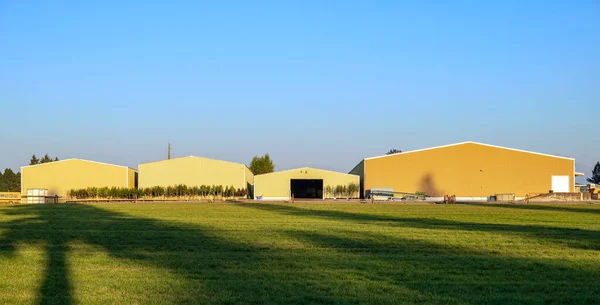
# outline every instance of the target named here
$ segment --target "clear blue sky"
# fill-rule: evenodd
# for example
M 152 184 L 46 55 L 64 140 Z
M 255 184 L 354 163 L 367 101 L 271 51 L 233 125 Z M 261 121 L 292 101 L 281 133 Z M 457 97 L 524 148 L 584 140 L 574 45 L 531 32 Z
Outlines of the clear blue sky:
M 18 168 L 27 163 L 32 153 L 68 158 L 77 157 L 131 166 L 164 158 L 169 138 L 173 144 L 173 156 L 196 155 L 247 163 L 254 154 L 271 153 L 278 169 L 309 166 L 348 172 L 361 158 L 383 154 L 390 148 L 409 150 L 469 140 L 578 158 L 577 170 L 589 173 L 593 164 L 600 159 L 598 132 L 600 89 L 600 2 L 596 1 L 160 1 L 95 1 L 22 1 L 0 0 L 0 102 L 2 117 L 0 167 Z

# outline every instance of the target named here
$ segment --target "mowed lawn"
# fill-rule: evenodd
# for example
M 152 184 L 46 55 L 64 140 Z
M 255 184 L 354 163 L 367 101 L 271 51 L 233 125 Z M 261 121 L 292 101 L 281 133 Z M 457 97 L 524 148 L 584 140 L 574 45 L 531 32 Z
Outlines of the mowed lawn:
M 390 304 L 600 304 L 600 205 L 511 205 L 343 204 L 187 203 L 145 204 L 37 205 L 0 206 L 0 304 L 197 304 L 206 303 L 229 304 L 253 303 L 306 304 Z

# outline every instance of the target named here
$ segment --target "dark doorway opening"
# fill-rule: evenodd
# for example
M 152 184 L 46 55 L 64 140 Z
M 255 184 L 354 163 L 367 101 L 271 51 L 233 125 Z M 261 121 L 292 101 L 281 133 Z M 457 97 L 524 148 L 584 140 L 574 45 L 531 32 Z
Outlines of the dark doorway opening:
M 291 179 L 290 185 L 291 193 L 295 198 L 318 199 L 323 199 L 323 179 Z

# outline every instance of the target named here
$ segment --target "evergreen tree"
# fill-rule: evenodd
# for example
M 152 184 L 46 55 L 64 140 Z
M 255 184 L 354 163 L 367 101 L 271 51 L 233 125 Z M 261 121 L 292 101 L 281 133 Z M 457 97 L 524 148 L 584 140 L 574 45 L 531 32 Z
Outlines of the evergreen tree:
M 30 164 L 28 165 L 33 165 L 40 164 L 40 160 L 37 158 L 35 154 L 33 154 L 32 159 L 31 157 Z
M 7 183 L 5 182 L 3 173 L 0 170 L 0 192 L 5 192 L 9 191 L 9 187 Z
M 16 173 L 15 179 L 12 186 L 10 190 L 13 192 L 21 192 L 21 173 L 19 172 Z
M 6 168 L 2 177 L 3 182 L 5 191 L 15 192 L 20 191 L 20 172 L 19 174 L 15 174 L 13 170 L 9 168 Z
M 600 184 L 600 162 L 597 162 L 592 172 L 592 176 L 589 178 L 587 178 L 587 181 L 591 183 L 598 184 Z
M 46 154 L 45 154 L 43 158 L 40 161 L 40 163 L 43 163 L 41 164 L 46 163 L 53 162 L 53 159 L 48 156 L 50 155 Z
M 56 157 L 55 156 L 54 162 L 58 161 L 60 160 Z

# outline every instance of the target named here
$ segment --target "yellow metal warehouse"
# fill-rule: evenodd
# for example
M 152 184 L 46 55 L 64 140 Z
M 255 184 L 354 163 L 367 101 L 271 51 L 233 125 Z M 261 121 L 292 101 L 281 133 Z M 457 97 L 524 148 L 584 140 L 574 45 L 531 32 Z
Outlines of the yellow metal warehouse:
M 22 195 L 26 195 L 28 189 L 47 189 L 49 196 L 57 195 L 61 197 L 65 197 L 69 189 L 78 189 L 90 187 L 121 187 L 136 188 L 137 170 L 128 167 L 98 162 L 79 159 L 67 159 L 59 161 L 35 165 L 25 166 L 21 168 L 22 179 L 21 184 L 21 191 Z
M 347 186 L 351 183 L 355 183 L 358 189 L 359 185 L 359 176 L 355 175 L 317 169 L 306 167 L 294 169 L 255 176 L 255 187 L 254 189 L 255 199 L 270 200 L 289 200 L 292 194 L 297 198 L 311 198 L 322 199 L 332 197 L 334 194 L 327 194 L 325 190 L 329 186 L 333 188 L 339 185 Z
M 574 192 L 575 163 L 574 159 L 472 142 L 455 144 L 364 159 L 350 172 L 361 176 L 363 197 L 371 188 L 391 188 L 396 192 L 424 192 L 430 196 L 454 195 L 465 198 L 482 199 L 498 194 L 513 194 L 517 197 L 523 197 L 529 194 L 555 192 Z
M 140 177 L 139 182 L 139 187 L 165 186 L 163 187 L 181 184 L 189 186 L 212 185 L 233 186 L 237 189 L 248 189 L 251 193 L 254 182 L 254 176 L 247 166 L 243 164 L 193 156 L 183 157 L 141 164 L 139 166 Z

